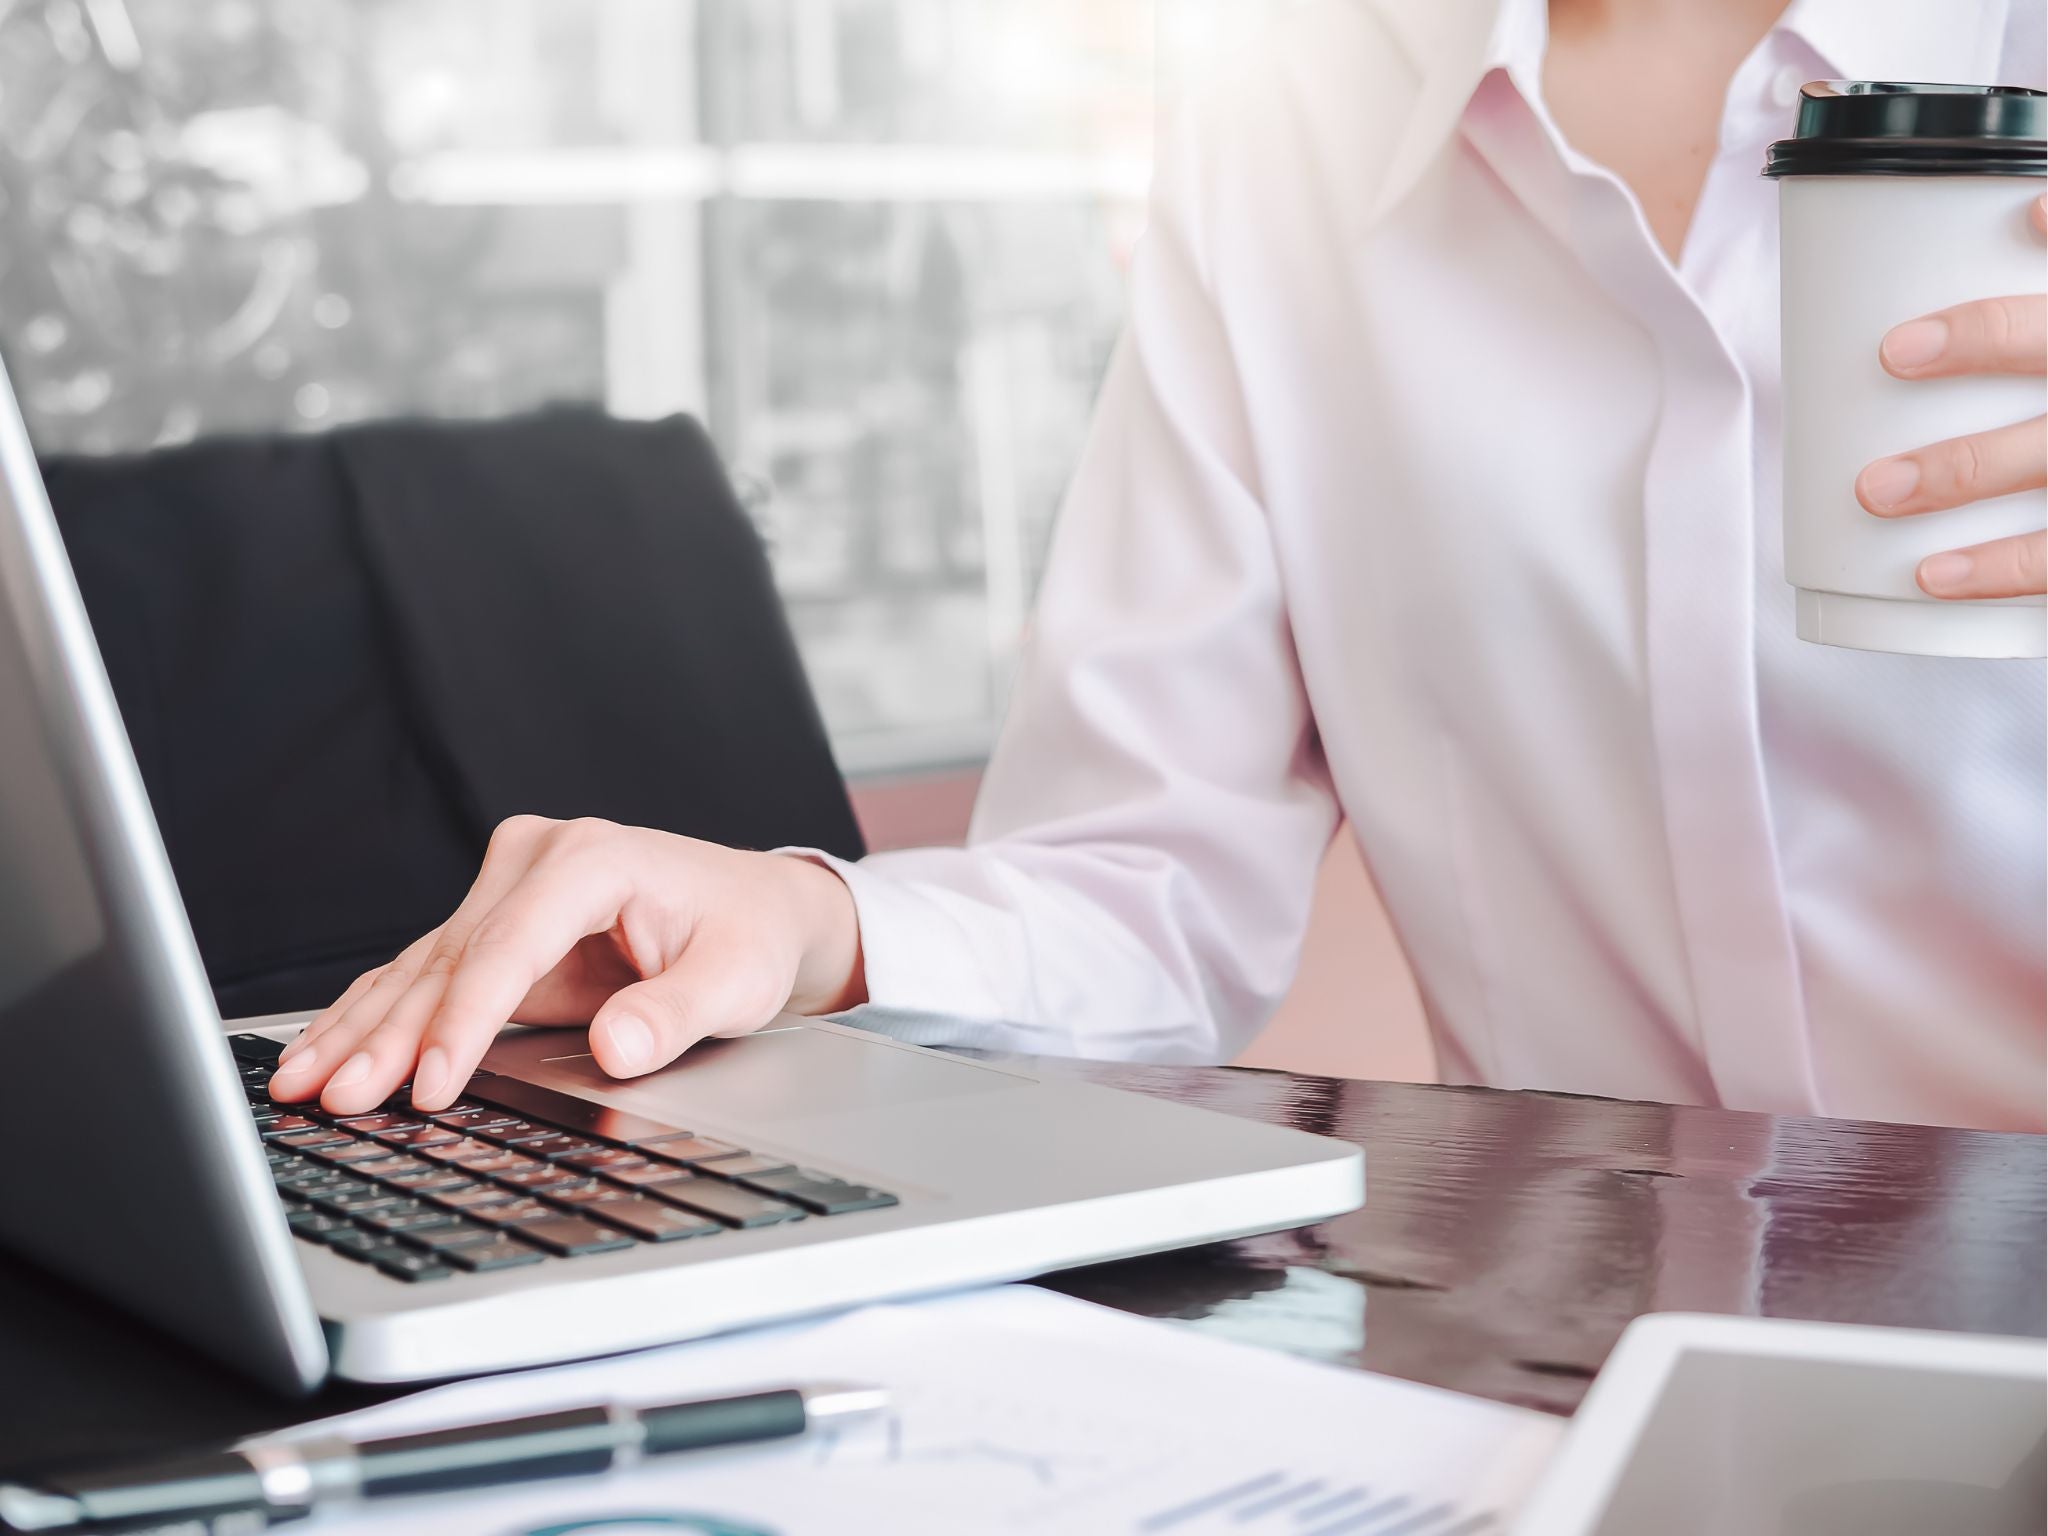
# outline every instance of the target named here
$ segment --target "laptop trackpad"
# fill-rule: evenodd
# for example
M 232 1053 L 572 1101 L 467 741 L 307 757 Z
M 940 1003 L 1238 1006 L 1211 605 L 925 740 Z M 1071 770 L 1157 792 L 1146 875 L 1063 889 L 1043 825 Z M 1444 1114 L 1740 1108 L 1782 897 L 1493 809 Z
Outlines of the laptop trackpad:
M 875 1107 L 945 1099 L 1024 1086 L 1031 1080 L 1001 1070 L 900 1049 L 886 1043 L 796 1026 L 766 1030 L 739 1038 L 705 1040 L 663 1071 L 625 1082 L 606 1076 L 585 1051 L 562 1051 L 575 1036 L 536 1041 L 545 1031 L 504 1035 L 485 1062 L 495 1070 L 570 1091 L 595 1089 L 620 1107 L 641 1106 L 690 1126 L 689 1115 L 712 1123 L 763 1125 Z M 554 1049 L 531 1050 L 538 1043 Z

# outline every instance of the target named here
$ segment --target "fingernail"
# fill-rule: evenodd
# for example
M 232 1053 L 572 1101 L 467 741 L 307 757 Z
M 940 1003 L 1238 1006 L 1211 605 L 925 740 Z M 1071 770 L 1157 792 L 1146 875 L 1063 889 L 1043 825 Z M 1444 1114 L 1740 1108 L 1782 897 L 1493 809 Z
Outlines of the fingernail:
M 1947 552 L 1928 557 L 1922 561 L 1918 569 L 1920 583 L 1925 590 L 1935 594 L 1962 589 L 1969 581 L 1974 565 L 1973 557 L 1961 552 Z
M 1902 506 L 1919 486 L 1922 474 L 1918 465 L 1912 458 L 1899 457 L 1879 460 L 1866 467 L 1861 477 L 1865 500 L 1870 505 L 1888 509 Z
M 317 1054 L 310 1051 L 288 1062 L 281 1057 L 279 1066 L 270 1080 L 270 1087 L 290 1089 L 308 1076 L 317 1059 Z
M 642 1021 L 630 1014 L 613 1017 L 608 1026 L 608 1036 L 615 1055 L 628 1070 L 637 1072 L 652 1064 L 654 1049 L 652 1030 Z
M 327 1089 L 344 1089 L 363 1081 L 369 1077 L 374 1067 L 374 1060 L 368 1052 L 358 1052 L 347 1060 L 327 1082 Z
M 284 1045 L 278 1058 L 279 1065 L 289 1062 L 301 1049 L 307 1041 L 307 1035 L 303 1033 Z
M 445 1051 L 436 1045 L 422 1052 L 414 1074 L 412 1100 L 415 1106 L 426 1107 L 441 1095 L 449 1074 L 449 1060 Z
M 1881 348 L 1884 359 L 1893 369 L 1911 370 L 1923 367 L 1936 361 L 1946 348 L 1949 330 L 1948 322 L 1939 318 L 1924 318 L 1908 322 L 1892 329 L 1884 338 Z

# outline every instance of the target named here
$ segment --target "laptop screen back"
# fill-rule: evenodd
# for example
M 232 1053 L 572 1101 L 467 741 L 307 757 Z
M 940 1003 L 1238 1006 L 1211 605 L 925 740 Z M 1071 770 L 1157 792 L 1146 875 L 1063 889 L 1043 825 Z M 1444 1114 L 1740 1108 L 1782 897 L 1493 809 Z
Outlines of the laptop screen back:
M 48 503 L 11 387 L 0 370 L 0 1053 L 0 1168 L 0 1246 L 52 1270 L 283 1391 L 308 1388 L 325 1374 L 326 1352 L 158 835 Z

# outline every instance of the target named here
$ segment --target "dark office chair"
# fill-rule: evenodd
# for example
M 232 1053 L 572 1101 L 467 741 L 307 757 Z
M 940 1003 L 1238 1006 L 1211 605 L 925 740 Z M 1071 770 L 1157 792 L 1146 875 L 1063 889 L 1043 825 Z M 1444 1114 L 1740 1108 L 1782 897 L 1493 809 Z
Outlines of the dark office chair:
M 802 843 L 857 857 L 863 844 L 757 538 L 701 429 L 687 418 L 632 424 L 577 410 L 488 423 L 403 423 L 347 429 L 321 437 L 221 440 L 121 459 L 54 458 L 44 475 L 221 1009 L 227 1017 L 324 1006 L 352 979 L 446 917 L 467 890 L 494 824 L 513 813 L 609 817 L 750 848 Z

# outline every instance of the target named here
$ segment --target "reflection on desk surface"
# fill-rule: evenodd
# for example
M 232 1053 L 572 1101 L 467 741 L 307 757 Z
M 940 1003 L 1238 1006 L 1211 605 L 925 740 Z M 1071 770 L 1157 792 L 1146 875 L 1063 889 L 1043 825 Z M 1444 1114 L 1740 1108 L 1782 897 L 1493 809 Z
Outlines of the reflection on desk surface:
M 1682 1309 L 2042 1337 L 2048 1300 L 2048 1165 L 2040 1137 L 1871 1122 L 1825 1120 L 1491 1089 L 1355 1082 L 1253 1070 L 1038 1062 L 1109 1084 L 1352 1140 L 1368 1149 L 1365 1209 L 1307 1229 L 1071 1272 L 1046 1282 L 1058 1290 L 1151 1315 L 1194 1320 L 1237 1338 L 1554 1412 L 1570 1413 L 1629 1320 L 1645 1312 Z M 1309 1290 L 1295 1277 L 1306 1269 L 1350 1284 Z

